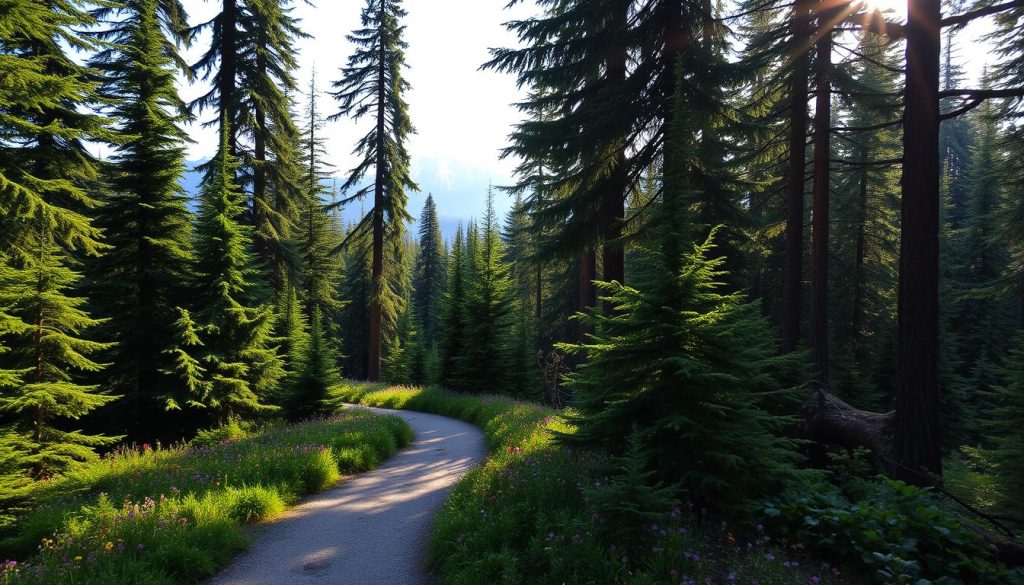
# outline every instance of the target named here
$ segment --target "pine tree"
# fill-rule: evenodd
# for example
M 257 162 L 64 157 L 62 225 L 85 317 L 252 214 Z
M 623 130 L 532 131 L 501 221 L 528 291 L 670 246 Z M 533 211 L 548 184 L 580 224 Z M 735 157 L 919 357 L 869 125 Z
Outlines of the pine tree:
M 168 361 L 174 365 L 161 373 L 174 379 L 180 386 L 185 397 L 184 402 L 172 402 L 169 407 L 175 409 L 187 407 L 195 409 L 203 409 L 208 402 L 211 385 L 207 377 L 207 370 L 201 362 L 201 349 L 204 344 L 200 336 L 206 332 L 193 320 L 189 310 L 177 308 L 178 319 L 174 323 L 174 345 L 165 351 Z
M 455 388 L 473 392 L 495 391 L 506 392 L 512 390 L 509 386 L 509 343 L 512 339 L 516 306 L 508 266 L 505 259 L 494 210 L 493 189 L 489 189 L 482 233 L 467 257 L 473 268 L 467 284 L 464 309 L 466 324 L 462 339 L 462 350 L 456 359 L 461 375 Z
M 41 221 L 60 245 L 92 254 L 99 252 L 100 229 L 91 224 L 87 211 L 98 204 L 87 188 L 97 179 L 97 165 L 84 146 L 84 141 L 115 142 L 118 138 L 105 127 L 106 120 L 88 110 L 100 101 L 95 71 L 80 64 L 68 54 L 71 49 L 91 50 L 96 45 L 78 32 L 94 24 L 94 19 L 85 12 L 80 1 L 22 1 L 8 2 L 0 13 L 0 57 L 6 81 L 0 85 L 0 168 L 0 238 L 7 254 L 31 257 L 33 252 L 24 248 L 25 243 L 32 242 Z
M 344 266 L 338 297 L 345 299 L 345 304 L 338 315 L 337 328 L 341 335 L 341 344 L 344 365 L 343 371 L 346 376 L 352 378 L 366 378 L 368 369 L 368 356 L 369 306 L 371 279 L 370 249 L 371 245 L 369 234 L 365 232 L 353 231 L 351 227 L 346 237 L 346 245 L 344 251 Z
M 176 307 L 185 306 L 189 295 L 192 217 L 179 181 L 184 169 L 186 133 L 178 126 L 191 118 L 175 87 L 175 68 L 181 59 L 169 38 L 181 35 L 185 15 L 177 3 L 166 6 L 154 0 L 130 0 L 109 11 L 112 21 L 100 36 L 113 45 L 93 58 L 94 66 L 106 75 L 104 93 L 120 98 L 110 112 L 126 140 L 116 148 L 108 179 L 110 192 L 97 212 L 96 226 L 102 228 L 110 250 L 89 265 L 91 301 L 97 312 L 109 318 L 101 328 L 103 336 L 117 343 L 105 358 L 112 364 L 104 373 L 107 386 L 126 397 L 118 406 L 131 437 L 148 438 L 168 435 L 170 422 L 165 411 L 188 399 L 188 392 L 164 372 L 174 369 L 170 349 L 175 342 Z M 162 17 L 168 24 L 166 34 L 161 25 Z
M 744 301 L 741 293 L 721 293 L 723 258 L 711 258 L 715 229 L 705 241 L 692 244 L 695 228 L 687 213 L 697 195 L 686 186 L 686 172 L 677 166 L 664 181 L 663 195 L 650 241 L 638 249 L 632 286 L 602 282 L 597 285 L 617 310 L 606 316 L 593 312 L 581 316 L 595 331 L 585 343 L 561 345 L 569 352 L 587 352 L 587 361 L 566 379 L 576 393 L 575 412 L 570 418 L 578 430 L 562 440 L 620 452 L 634 427 L 645 439 L 644 457 L 649 466 L 670 482 L 677 482 L 693 498 L 715 509 L 734 511 L 747 508 L 751 499 L 779 488 L 793 475 L 794 442 L 778 437 L 789 418 L 768 413 L 766 407 L 782 405 L 787 398 L 773 372 L 791 358 L 776 356 L 768 326 L 755 305 Z M 688 160 L 695 146 L 693 121 L 675 116 L 666 148 L 676 160 Z M 685 96 L 675 97 L 675 111 L 686 111 Z
M 1024 491 L 1024 435 L 1021 431 L 1024 426 L 1024 335 L 1017 338 L 1017 346 L 1008 361 L 1005 373 L 1006 385 L 996 389 L 996 409 L 992 412 L 991 439 L 997 445 L 994 453 L 998 464 L 998 478 L 1001 485 L 1002 503 L 1006 509 L 1016 514 L 1024 513 L 1024 504 L 1019 497 Z
M 303 139 L 305 176 L 304 181 L 304 202 L 298 227 L 298 245 L 302 261 L 302 299 L 306 318 L 311 322 L 314 311 L 319 310 L 324 321 L 326 332 L 331 335 L 337 333 L 325 324 L 335 321 L 343 304 L 338 298 L 339 279 L 343 262 L 337 250 L 342 240 L 339 227 L 329 211 L 325 197 L 329 192 L 325 184 L 330 175 L 331 167 L 327 164 L 323 133 L 323 120 L 318 111 L 318 92 L 314 73 L 310 82 L 309 103 Z
M 229 151 L 229 128 L 224 124 L 217 156 L 211 162 L 211 167 L 218 170 L 209 174 L 203 186 L 195 244 L 196 272 L 199 285 L 195 293 L 197 315 L 208 329 L 204 343 L 205 363 L 211 385 L 207 405 L 222 422 L 235 416 L 273 410 L 263 402 L 284 375 L 281 359 L 270 342 L 275 320 L 272 306 L 259 303 L 258 287 L 253 280 L 258 273 L 250 246 L 250 228 L 241 223 L 244 207 L 244 197 L 235 184 L 236 163 Z
M 435 202 L 429 193 L 419 220 L 419 252 L 414 270 L 413 283 L 414 293 L 413 304 L 418 322 L 420 334 L 420 343 L 429 346 L 435 342 L 440 311 L 440 304 L 445 285 L 445 247 L 441 232 Z
M 410 87 L 402 76 L 406 44 L 403 39 L 404 27 L 399 23 L 406 13 L 401 7 L 401 0 L 368 0 L 363 10 L 361 27 L 346 38 L 357 46 L 342 73 L 342 79 L 332 84 L 337 90 L 331 94 L 340 102 L 340 110 L 332 119 L 344 116 L 357 120 L 368 114 L 375 115 L 375 125 L 358 143 L 355 150 L 364 157 L 351 172 L 342 189 L 346 192 L 356 189 L 340 203 L 362 198 L 373 191 L 373 207 L 355 229 L 372 232 L 372 253 L 369 316 L 367 378 L 372 381 L 380 379 L 384 313 L 394 312 L 395 292 L 389 286 L 386 263 L 394 265 L 394 258 L 385 259 L 385 239 L 395 242 L 402 238 L 404 223 L 411 218 L 406 209 L 406 190 L 418 190 L 409 173 L 409 155 L 406 149 L 406 140 L 413 131 L 403 94 Z M 363 177 L 372 168 L 375 175 L 371 184 L 360 187 Z
M 310 323 L 303 313 L 295 288 L 289 285 L 283 292 L 275 312 L 277 316 L 276 320 L 277 340 L 280 344 L 280 352 L 286 370 L 288 374 L 283 386 L 287 387 L 296 378 L 303 367 L 308 351 Z
M 102 393 L 98 387 L 80 384 L 81 375 L 101 370 L 104 366 L 91 358 L 111 345 L 87 339 L 83 335 L 100 323 L 81 308 L 86 300 L 69 294 L 82 278 L 68 266 L 69 260 L 53 240 L 46 225 L 37 221 L 36 236 L 25 245 L 34 248 L 32 262 L 6 264 L 0 267 L 0 304 L 17 322 L 5 332 L 15 348 L 4 360 L 3 376 L 9 383 L 20 377 L 20 382 L 0 396 L 0 411 L 11 413 L 16 417 L 17 444 L 25 453 L 20 461 L 35 478 L 49 476 L 67 470 L 77 463 L 97 458 L 94 448 L 112 444 L 117 438 L 66 430 L 66 424 L 117 398 Z
M 465 307 L 467 293 L 466 268 L 469 259 L 465 248 L 466 244 L 461 223 L 457 229 L 447 262 L 446 289 L 441 302 L 441 314 L 438 333 L 439 343 L 439 384 L 448 387 L 454 387 L 462 377 L 459 358 L 463 345 L 463 341 L 467 325 Z
M 290 385 L 287 407 L 288 416 L 294 420 L 300 420 L 311 416 L 328 413 L 331 409 L 328 403 L 328 390 L 339 381 L 334 353 L 325 333 L 323 325 L 324 320 L 318 308 L 314 308 L 310 324 L 305 354 L 296 375 Z

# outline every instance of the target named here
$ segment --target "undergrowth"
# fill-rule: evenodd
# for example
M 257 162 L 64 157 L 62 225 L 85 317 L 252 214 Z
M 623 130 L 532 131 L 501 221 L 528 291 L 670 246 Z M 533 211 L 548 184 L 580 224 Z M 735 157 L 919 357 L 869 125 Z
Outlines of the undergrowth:
M 553 409 L 497 396 L 459 394 L 443 390 L 347 382 L 332 390 L 334 400 L 373 406 L 430 412 L 469 421 L 483 429 L 491 454 L 486 462 L 459 481 L 435 520 L 430 544 L 430 561 L 446 585 L 497 584 L 629 583 L 639 585 L 651 583 L 696 584 L 714 583 L 779 584 L 846 582 L 836 567 L 823 563 L 810 564 L 800 547 L 771 540 L 760 525 L 735 526 L 710 519 L 685 503 L 673 505 L 644 485 L 644 476 L 624 462 L 556 445 L 550 431 L 573 432 Z M 628 531 L 620 524 L 632 516 Z
M 413 439 L 409 427 L 400 417 L 375 415 L 364 411 L 346 411 L 332 417 L 311 420 L 295 425 L 277 425 L 259 429 L 233 425 L 200 434 L 190 445 L 123 448 L 95 462 L 51 481 L 42 482 L 6 500 L 3 505 L 21 508 L 14 522 L 0 529 L 0 558 L 12 558 L 0 566 L 0 585 L 48 585 L 58 583 L 98 585 L 155 585 L 195 582 L 214 573 L 249 543 L 240 526 L 275 516 L 300 497 L 334 485 L 342 474 L 369 470 Z

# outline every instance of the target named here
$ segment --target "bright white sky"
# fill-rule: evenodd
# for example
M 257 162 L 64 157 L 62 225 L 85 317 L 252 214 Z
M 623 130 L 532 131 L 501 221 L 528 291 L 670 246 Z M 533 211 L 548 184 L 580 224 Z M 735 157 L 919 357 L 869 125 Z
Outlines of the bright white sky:
M 467 218 L 481 215 L 486 183 L 508 184 L 515 161 L 499 161 L 499 153 L 520 113 L 511 105 L 522 97 L 512 76 L 478 69 L 489 57 L 488 48 L 516 46 L 516 38 L 501 25 L 507 21 L 532 15 L 537 8 L 528 0 L 506 11 L 507 0 L 406 0 L 407 78 L 413 88 L 406 96 L 417 133 L 410 141 L 414 178 L 433 189 L 443 216 Z M 319 0 L 316 6 L 296 1 L 295 14 L 310 37 L 298 42 L 300 69 L 296 76 L 304 94 L 315 65 L 321 92 L 328 90 L 353 48 L 344 37 L 357 26 L 364 0 Z M 344 119 L 327 123 L 328 153 L 340 177 L 354 165 L 353 146 L 367 128 Z M 977 41 L 990 27 L 989 22 L 969 25 L 958 37 L 961 60 L 967 66 L 968 84 L 975 85 L 985 63 L 991 62 L 986 45 Z M 189 148 L 189 160 L 212 157 L 216 146 L 215 131 L 195 124 L 188 131 L 196 142 Z M 217 11 L 221 2 L 206 0 L 183 0 L 193 24 L 210 19 Z M 905 0 L 867 0 L 881 9 L 905 9 Z M 320 96 L 321 112 L 333 114 L 337 107 L 328 95 Z M 208 37 L 199 39 L 187 56 L 194 61 L 209 41 Z M 183 98 L 191 99 L 206 90 L 202 87 L 182 87 Z M 416 214 L 425 194 L 410 200 L 410 210 Z M 498 201 L 499 211 L 507 208 L 508 202 Z M 205 112 L 203 122 L 213 116 Z

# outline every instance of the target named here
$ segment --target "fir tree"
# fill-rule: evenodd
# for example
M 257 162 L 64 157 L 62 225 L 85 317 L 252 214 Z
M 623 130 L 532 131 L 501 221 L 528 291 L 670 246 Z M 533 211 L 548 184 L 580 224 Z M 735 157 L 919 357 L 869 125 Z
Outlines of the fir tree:
M 270 341 L 275 322 L 273 308 L 259 302 L 254 276 L 258 274 L 250 248 L 250 229 L 240 221 L 244 211 L 244 197 L 234 182 L 236 163 L 229 151 L 229 129 L 224 125 L 219 149 L 210 166 L 218 171 L 209 174 L 203 186 L 195 244 L 196 272 L 199 285 L 194 293 L 198 314 L 208 331 L 204 344 L 205 364 L 211 384 L 207 404 L 221 421 L 243 414 L 265 412 L 273 408 L 264 404 L 265 397 L 274 389 L 284 373 L 281 360 Z
M 86 187 L 97 179 L 96 163 L 84 146 L 84 141 L 116 141 L 116 137 L 105 127 L 106 120 L 87 111 L 100 101 L 95 72 L 72 59 L 68 50 L 92 50 L 96 45 L 78 32 L 96 22 L 84 11 L 82 2 L 72 0 L 59 2 L 9 1 L 0 13 L 0 57 L 6 81 L 0 85 L 0 197 L 0 238 L 6 253 L 31 257 L 33 252 L 22 245 L 32 241 L 41 222 L 59 244 L 93 254 L 99 252 L 100 229 L 92 225 L 86 211 L 98 205 Z
M 459 358 L 467 325 L 465 310 L 467 281 L 465 277 L 467 258 L 463 228 L 460 223 L 455 234 L 447 264 L 446 290 L 442 298 L 439 328 L 439 353 L 438 376 L 440 385 L 452 388 L 462 377 Z
M 432 345 L 435 341 L 438 321 L 440 316 L 440 302 L 444 291 L 445 263 L 445 247 L 441 232 L 435 202 L 429 193 L 419 220 L 419 252 L 414 270 L 413 283 L 414 294 L 413 305 L 419 325 L 421 343 Z
M 493 190 L 489 189 L 482 233 L 466 258 L 474 267 L 468 279 L 463 311 L 467 322 L 462 338 L 462 349 L 457 358 L 461 375 L 455 388 L 475 392 L 494 391 L 509 392 L 509 343 L 512 337 L 515 312 L 515 303 L 508 265 L 505 261 L 494 210 Z M 471 243 L 478 238 L 471 237 Z
M 302 362 L 291 384 L 287 405 L 287 412 L 290 419 L 297 420 L 330 412 L 331 408 L 328 402 L 328 390 L 339 381 L 334 353 L 326 336 L 323 325 L 324 320 L 318 308 L 314 308 L 310 324 L 307 342 Z
M 678 168 L 667 179 L 650 244 L 639 247 L 633 286 L 602 282 L 597 285 L 616 309 L 607 316 L 591 312 L 581 316 L 595 331 L 584 343 L 561 346 L 571 352 L 587 352 L 587 360 L 567 380 L 576 393 L 575 412 L 570 418 L 579 431 L 562 439 L 618 452 L 625 445 L 629 429 L 636 428 L 645 438 L 644 456 L 650 468 L 710 507 L 733 511 L 747 507 L 750 500 L 779 488 L 793 475 L 794 443 L 777 435 L 789 420 L 766 411 L 785 395 L 773 373 L 787 358 L 776 357 L 766 323 L 753 304 L 746 303 L 740 293 L 720 293 L 723 259 L 712 257 L 714 230 L 704 243 L 691 244 L 695 228 L 684 219 L 695 195 L 684 187 L 683 171 Z M 678 160 L 687 160 L 694 130 L 683 118 L 674 119 L 669 149 Z M 686 101 L 679 95 L 675 108 L 681 109 Z
M 366 378 L 368 369 L 368 355 L 369 307 L 371 276 L 370 250 L 371 242 L 366 232 L 354 232 L 350 230 L 346 238 L 346 244 L 344 252 L 344 266 L 338 295 L 346 301 L 338 315 L 337 328 L 341 335 L 341 346 L 344 357 L 343 373 L 349 378 Z
M 185 15 L 176 2 L 167 7 L 155 0 L 130 0 L 111 10 L 112 25 L 100 36 L 113 44 L 94 58 L 96 68 L 106 74 L 105 93 L 120 98 L 110 113 L 127 139 L 115 149 L 108 181 L 111 192 L 97 212 L 96 226 L 103 228 L 109 251 L 89 265 L 91 302 L 98 312 L 109 317 L 100 331 L 117 344 L 105 358 L 112 364 L 104 373 L 110 389 L 126 397 L 119 407 L 132 437 L 147 438 L 167 435 L 169 422 L 165 411 L 188 399 L 188 391 L 163 372 L 174 370 L 172 359 L 178 306 L 185 306 L 189 292 L 191 253 L 190 246 L 192 217 L 179 181 L 184 169 L 184 143 L 189 140 L 179 125 L 191 118 L 175 87 L 175 67 L 180 60 L 173 42 L 164 35 L 179 36 Z M 162 16 L 169 23 L 166 32 L 161 28 L 161 8 L 171 13 Z
M 331 118 L 346 116 L 356 121 L 369 113 L 375 116 L 374 126 L 357 144 L 356 150 L 363 158 L 351 172 L 342 189 L 346 193 L 354 189 L 341 204 L 373 194 L 373 207 L 355 229 L 359 231 L 368 230 L 372 233 L 371 279 L 369 313 L 367 379 L 377 381 L 380 375 L 384 314 L 395 313 L 394 306 L 399 299 L 389 284 L 386 263 L 394 265 L 394 258 L 385 258 L 385 239 L 395 242 L 401 239 L 405 222 L 411 219 L 406 209 L 406 190 L 418 190 L 409 173 L 409 155 L 406 149 L 406 140 L 413 131 L 403 94 L 409 87 L 402 74 L 406 44 L 403 39 L 404 27 L 399 23 L 406 13 L 401 7 L 401 0 L 368 0 L 362 12 L 361 27 L 346 38 L 357 46 L 342 73 L 342 79 L 332 84 L 337 90 L 332 94 L 340 103 L 340 111 Z M 360 188 L 364 175 L 372 168 L 375 180 Z
M 81 375 L 101 370 L 103 365 L 91 358 L 111 345 L 84 338 L 85 333 L 100 323 L 81 308 L 86 299 L 68 294 L 82 278 L 68 266 L 68 259 L 52 239 L 47 226 L 38 221 L 36 235 L 30 243 L 34 253 L 33 261 L 0 266 L 0 304 L 17 321 L 5 331 L 15 349 L 4 360 L 3 376 L 8 384 L 17 383 L 0 396 L 0 409 L 16 416 L 17 445 L 25 452 L 20 462 L 35 477 L 45 477 L 67 470 L 76 463 L 97 458 L 94 448 L 112 444 L 116 438 L 65 430 L 66 424 L 117 398 L 100 392 L 98 387 L 80 384 Z
M 996 446 L 994 454 L 998 464 L 998 478 L 1000 482 L 1002 502 L 1006 509 L 1016 514 L 1024 513 L 1024 504 L 1019 497 L 1024 491 L 1024 435 L 1021 431 L 1024 426 L 1024 336 L 1018 336 L 1017 347 L 1009 358 L 1005 372 L 1006 380 L 1005 385 L 996 389 L 996 407 L 992 414 L 991 437 Z

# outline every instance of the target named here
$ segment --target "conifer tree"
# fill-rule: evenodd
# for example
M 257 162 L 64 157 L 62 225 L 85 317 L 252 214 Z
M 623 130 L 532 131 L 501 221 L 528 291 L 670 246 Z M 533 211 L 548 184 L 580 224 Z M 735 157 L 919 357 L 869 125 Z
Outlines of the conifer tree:
M 440 311 L 440 304 L 445 284 L 445 247 L 441 233 L 437 211 L 433 196 L 429 193 L 419 220 L 419 252 L 414 270 L 413 281 L 414 296 L 413 305 L 419 325 L 421 343 L 430 346 L 435 342 Z
M 206 404 L 222 422 L 241 414 L 252 414 L 273 410 L 263 402 L 284 375 L 282 362 L 271 342 L 275 321 L 273 307 L 259 302 L 258 286 L 253 280 L 258 273 L 251 249 L 250 228 L 240 221 L 244 212 L 244 196 L 237 188 L 235 181 L 236 162 L 229 151 L 229 128 L 222 123 L 223 130 L 217 155 L 211 162 L 212 169 L 203 186 L 195 240 L 195 268 L 198 284 L 195 294 L 196 313 L 208 331 L 204 343 L 204 363 L 211 386 Z
M 287 413 L 291 419 L 296 420 L 330 412 L 331 408 L 327 402 L 329 388 L 339 381 L 334 353 L 325 333 L 323 325 L 324 319 L 318 308 L 314 308 L 310 324 L 304 355 L 299 368 L 290 385 L 287 407 Z
M 454 387 L 462 377 L 459 358 L 467 325 L 466 320 L 465 307 L 467 291 L 466 266 L 469 260 L 465 248 L 466 243 L 461 223 L 456 230 L 447 264 L 446 289 L 441 302 L 441 314 L 438 333 L 439 341 L 439 383 L 447 387 Z
M 1024 504 L 1019 495 L 1024 492 L 1024 435 L 1021 431 L 1024 426 L 1024 336 L 1018 336 L 1016 348 L 1009 358 L 1005 372 L 1006 384 L 996 389 L 996 407 L 993 413 L 993 422 L 991 426 L 991 438 L 996 445 L 994 454 L 998 464 L 998 476 L 1001 486 L 1002 503 L 1006 509 L 1016 514 L 1024 513 Z
M 410 87 L 402 75 L 406 45 L 401 20 L 406 13 L 401 6 L 401 0 L 368 0 L 362 12 L 361 27 L 347 37 L 357 47 L 342 72 L 342 79 L 332 84 L 337 90 L 331 94 L 340 102 L 340 110 L 332 119 L 344 116 L 357 120 L 370 113 L 376 119 L 370 131 L 357 143 L 356 150 L 363 158 L 351 172 L 341 190 L 349 194 L 341 204 L 373 194 L 373 207 L 355 229 L 359 231 L 368 230 L 372 233 L 372 245 L 367 368 L 366 377 L 373 382 L 380 378 L 384 313 L 393 312 L 397 297 L 390 287 L 385 263 L 394 264 L 395 258 L 385 259 L 385 239 L 395 242 L 402 238 L 404 223 L 411 218 L 406 209 L 406 190 L 418 190 L 409 173 L 409 155 L 406 149 L 406 140 L 413 131 L 403 94 Z M 361 186 L 363 177 L 372 169 L 375 177 L 367 186 Z
M 92 59 L 96 68 L 106 74 L 104 92 L 119 99 L 109 113 L 118 122 L 117 130 L 127 137 L 124 143 L 116 146 L 108 179 L 110 192 L 97 212 L 96 225 L 103 229 L 109 250 L 89 265 L 91 302 L 98 312 L 109 319 L 101 328 L 104 337 L 117 343 L 105 358 L 111 363 L 103 375 L 111 389 L 125 397 L 119 408 L 133 438 L 149 438 L 167 435 L 169 421 L 165 411 L 188 399 L 188 391 L 164 372 L 173 371 L 173 353 L 166 351 L 175 345 L 175 324 L 179 317 L 176 307 L 185 306 L 189 295 L 192 215 L 179 182 L 184 169 L 184 143 L 189 140 L 179 125 L 191 118 L 175 87 L 175 69 L 181 61 L 171 37 L 178 38 L 183 32 L 184 11 L 175 1 L 168 6 L 154 0 L 130 0 L 109 11 L 110 25 L 99 36 L 113 45 Z M 168 23 L 164 31 L 160 19 Z
M 509 343 L 512 338 L 515 313 L 513 290 L 495 215 L 493 196 L 493 189 L 489 189 L 482 232 L 466 259 L 472 263 L 473 269 L 467 282 L 464 310 L 466 325 L 462 339 L 462 349 L 457 359 L 461 376 L 455 388 L 475 392 L 496 391 L 509 392 Z
M 85 298 L 72 296 L 70 292 L 82 278 L 70 268 L 68 258 L 53 240 L 45 223 L 38 220 L 35 237 L 24 245 L 33 249 L 33 261 L 10 263 L 0 266 L 0 304 L 14 320 L 3 332 L 15 349 L 1 358 L 4 364 L 0 375 L 10 387 L 0 394 L 0 410 L 15 416 L 16 447 L 25 452 L 20 462 L 37 479 L 67 470 L 77 463 L 97 458 L 94 448 L 112 444 L 118 438 L 86 434 L 80 431 L 66 430 L 67 424 L 116 399 L 94 386 L 80 384 L 82 376 L 104 368 L 92 358 L 111 345 L 87 339 L 84 335 L 101 322 L 82 310 Z
M 366 378 L 368 369 L 368 355 L 369 307 L 371 276 L 370 250 L 371 244 L 368 232 L 354 232 L 350 226 L 344 251 L 344 267 L 341 280 L 339 297 L 345 299 L 345 304 L 339 313 L 337 328 L 341 335 L 341 344 L 345 376 L 353 378 Z
M 318 93 L 315 72 L 310 82 L 308 110 L 303 139 L 305 177 L 303 206 L 298 227 L 298 245 L 302 262 L 302 300 L 306 318 L 311 321 L 314 311 L 319 310 L 324 322 L 324 330 L 329 336 L 337 332 L 326 324 L 335 321 L 342 306 L 338 296 L 339 280 L 343 262 L 337 250 L 342 240 L 339 227 L 334 217 L 330 214 L 325 196 L 329 193 L 326 183 L 332 168 L 327 162 L 323 134 L 323 120 L 318 110 Z
M 632 286 L 601 282 L 597 285 L 617 310 L 605 316 L 592 311 L 580 317 L 591 324 L 594 332 L 585 343 L 561 345 L 569 352 L 587 352 L 587 361 L 567 378 L 576 395 L 573 422 L 578 430 L 562 440 L 599 447 L 614 452 L 621 451 L 632 428 L 644 436 L 644 460 L 665 479 L 678 483 L 691 497 L 713 508 L 735 511 L 747 507 L 750 499 L 779 488 L 793 473 L 792 463 L 797 459 L 792 441 L 777 436 L 789 419 L 768 413 L 766 407 L 786 401 L 773 372 L 788 358 L 777 358 L 766 323 L 754 305 L 744 301 L 741 293 L 722 293 L 722 258 L 711 258 L 715 229 L 704 242 L 693 243 L 695 228 L 686 215 L 696 195 L 687 186 L 686 172 L 676 166 L 665 178 L 662 200 L 649 243 L 639 246 Z M 667 150 L 675 160 L 690 160 L 695 130 L 684 117 L 674 117 Z M 674 110 L 684 112 L 685 96 L 676 96 Z
M 6 82 L 0 85 L 0 197 L 0 238 L 7 254 L 31 257 L 34 251 L 24 249 L 23 244 L 33 241 L 41 222 L 60 245 L 94 254 L 100 250 L 100 230 L 91 224 L 87 211 L 98 204 L 86 187 L 97 179 L 97 165 L 84 146 L 84 141 L 115 142 L 117 137 L 105 127 L 106 120 L 87 109 L 100 101 L 95 71 L 78 63 L 68 53 L 72 50 L 91 50 L 96 45 L 79 32 L 96 22 L 85 12 L 82 1 L 71 0 L 59 2 L 9 2 L 0 13 L 0 50 Z

